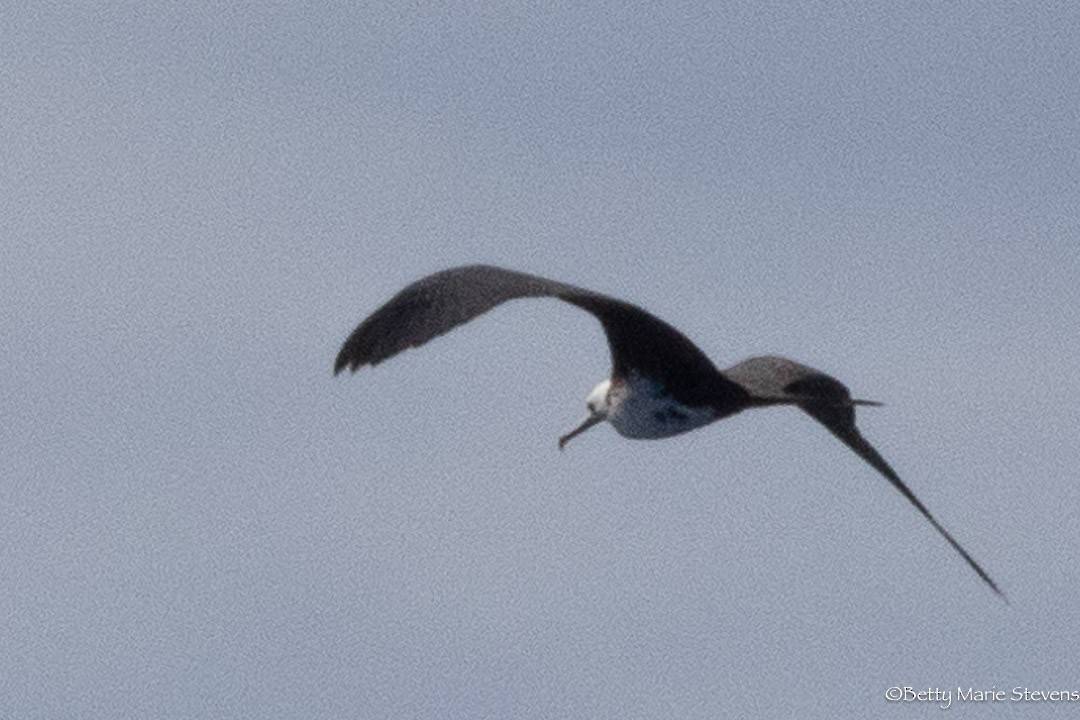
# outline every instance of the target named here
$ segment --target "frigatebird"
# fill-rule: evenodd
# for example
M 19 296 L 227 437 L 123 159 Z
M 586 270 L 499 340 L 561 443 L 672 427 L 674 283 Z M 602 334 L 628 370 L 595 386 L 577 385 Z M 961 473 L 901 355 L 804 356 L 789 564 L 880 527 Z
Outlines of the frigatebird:
M 587 397 L 588 416 L 583 423 L 558 439 L 559 448 L 594 425 L 607 421 L 625 438 L 656 439 L 685 433 L 750 408 L 792 404 L 813 417 L 886 478 L 933 526 L 997 595 L 1006 597 L 988 574 L 936 519 L 855 427 L 855 407 L 881 405 L 873 401 L 853 399 L 847 387 L 827 374 L 780 356 L 751 357 L 721 372 L 682 332 L 638 306 L 600 293 L 534 275 L 483 265 L 472 265 L 439 271 L 407 286 L 366 319 L 347 337 L 335 361 L 334 373 L 376 365 L 409 348 L 420 346 L 507 301 L 523 298 L 556 298 L 593 314 L 603 326 L 610 348 L 612 363 L 611 377 L 600 382 Z

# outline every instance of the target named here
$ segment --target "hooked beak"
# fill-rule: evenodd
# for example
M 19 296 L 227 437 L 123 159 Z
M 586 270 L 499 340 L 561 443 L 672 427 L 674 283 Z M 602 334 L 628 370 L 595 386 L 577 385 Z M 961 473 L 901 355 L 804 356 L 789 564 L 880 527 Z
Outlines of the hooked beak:
M 601 413 L 593 413 L 586 420 L 573 430 L 559 438 L 558 445 L 559 449 L 563 450 L 565 445 L 572 439 L 584 432 L 593 426 L 605 420 L 606 416 Z

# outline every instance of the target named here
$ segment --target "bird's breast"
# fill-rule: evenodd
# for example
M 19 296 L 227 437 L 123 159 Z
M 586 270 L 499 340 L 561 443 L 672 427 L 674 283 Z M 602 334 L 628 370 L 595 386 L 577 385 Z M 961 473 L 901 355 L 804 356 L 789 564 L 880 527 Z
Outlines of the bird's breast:
M 608 419 L 617 432 L 627 438 L 644 439 L 657 439 L 684 433 L 710 423 L 717 419 L 717 412 L 711 406 L 695 407 L 683 405 L 666 393 L 660 384 L 646 377 L 633 374 L 628 378 L 612 384 L 609 397 L 610 408 Z

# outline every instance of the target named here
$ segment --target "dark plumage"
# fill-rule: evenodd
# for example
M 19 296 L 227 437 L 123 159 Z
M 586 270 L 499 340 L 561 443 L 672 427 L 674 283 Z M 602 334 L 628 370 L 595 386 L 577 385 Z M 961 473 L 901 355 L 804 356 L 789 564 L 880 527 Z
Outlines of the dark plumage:
M 580 426 L 560 439 L 560 447 L 594 424 L 607 420 L 624 436 L 634 438 L 661 438 L 689 431 L 749 408 L 776 405 L 795 405 L 823 425 L 887 479 L 908 499 L 993 591 L 1004 598 L 1002 591 L 967 551 L 946 531 L 855 427 L 855 406 L 880 404 L 852 398 L 846 386 L 829 375 L 784 358 L 769 356 L 750 358 L 722 372 L 690 340 L 667 323 L 635 305 L 579 287 L 523 273 L 479 265 L 443 270 L 407 286 L 359 325 L 345 341 L 334 363 L 334 374 L 382 362 L 411 347 L 417 347 L 512 299 L 552 297 L 589 311 L 603 324 L 612 356 L 611 380 L 601 382 L 588 398 L 590 417 Z
M 587 310 L 600 320 L 610 345 L 614 376 L 624 377 L 633 369 L 663 384 L 677 401 L 701 406 L 703 397 L 738 406 L 730 410 L 735 413 L 746 401 L 746 392 L 719 373 L 713 363 L 686 337 L 670 325 L 635 305 L 588 290 L 528 274 L 477 264 L 440 271 L 407 286 L 362 323 L 348 337 L 335 360 L 335 375 L 347 367 L 354 372 L 364 365 L 375 365 L 409 348 L 420 346 L 507 301 L 523 298 L 553 297 Z

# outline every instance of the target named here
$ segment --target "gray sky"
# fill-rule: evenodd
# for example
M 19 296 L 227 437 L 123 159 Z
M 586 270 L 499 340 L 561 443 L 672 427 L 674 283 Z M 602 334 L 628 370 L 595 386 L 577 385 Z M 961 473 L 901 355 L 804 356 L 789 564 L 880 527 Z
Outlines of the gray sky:
M 347 3 L 325 8 L 286 0 L 250 4 L 140 3 L 11 4 L 0 27 L 0 204 L 5 226 L 0 279 L 0 466 L 0 716 L 26 718 L 492 718 L 941 717 L 936 702 L 887 703 L 889 687 L 1080 690 L 1080 442 L 1080 12 L 1073 3 L 593 3 Z M 599 427 L 557 452 L 556 438 L 583 418 L 585 394 L 609 371 L 602 331 L 589 315 L 552 301 L 513 303 L 437 342 L 353 377 L 331 377 L 332 359 L 349 330 L 405 284 L 435 269 L 489 261 L 593 288 L 640 303 L 684 331 L 723 367 L 753 354 L 780 353 L 831 373 L 884 408 L 859 411 L 864 433 L 1011 597 L 1002 604 L 892 487 L 808 418 L 789 410 L 753 411 L 675 440 L 631 442 Z M 984 717 L 1071 715 L 1079 703 L 958 702 L 950 712 Z

